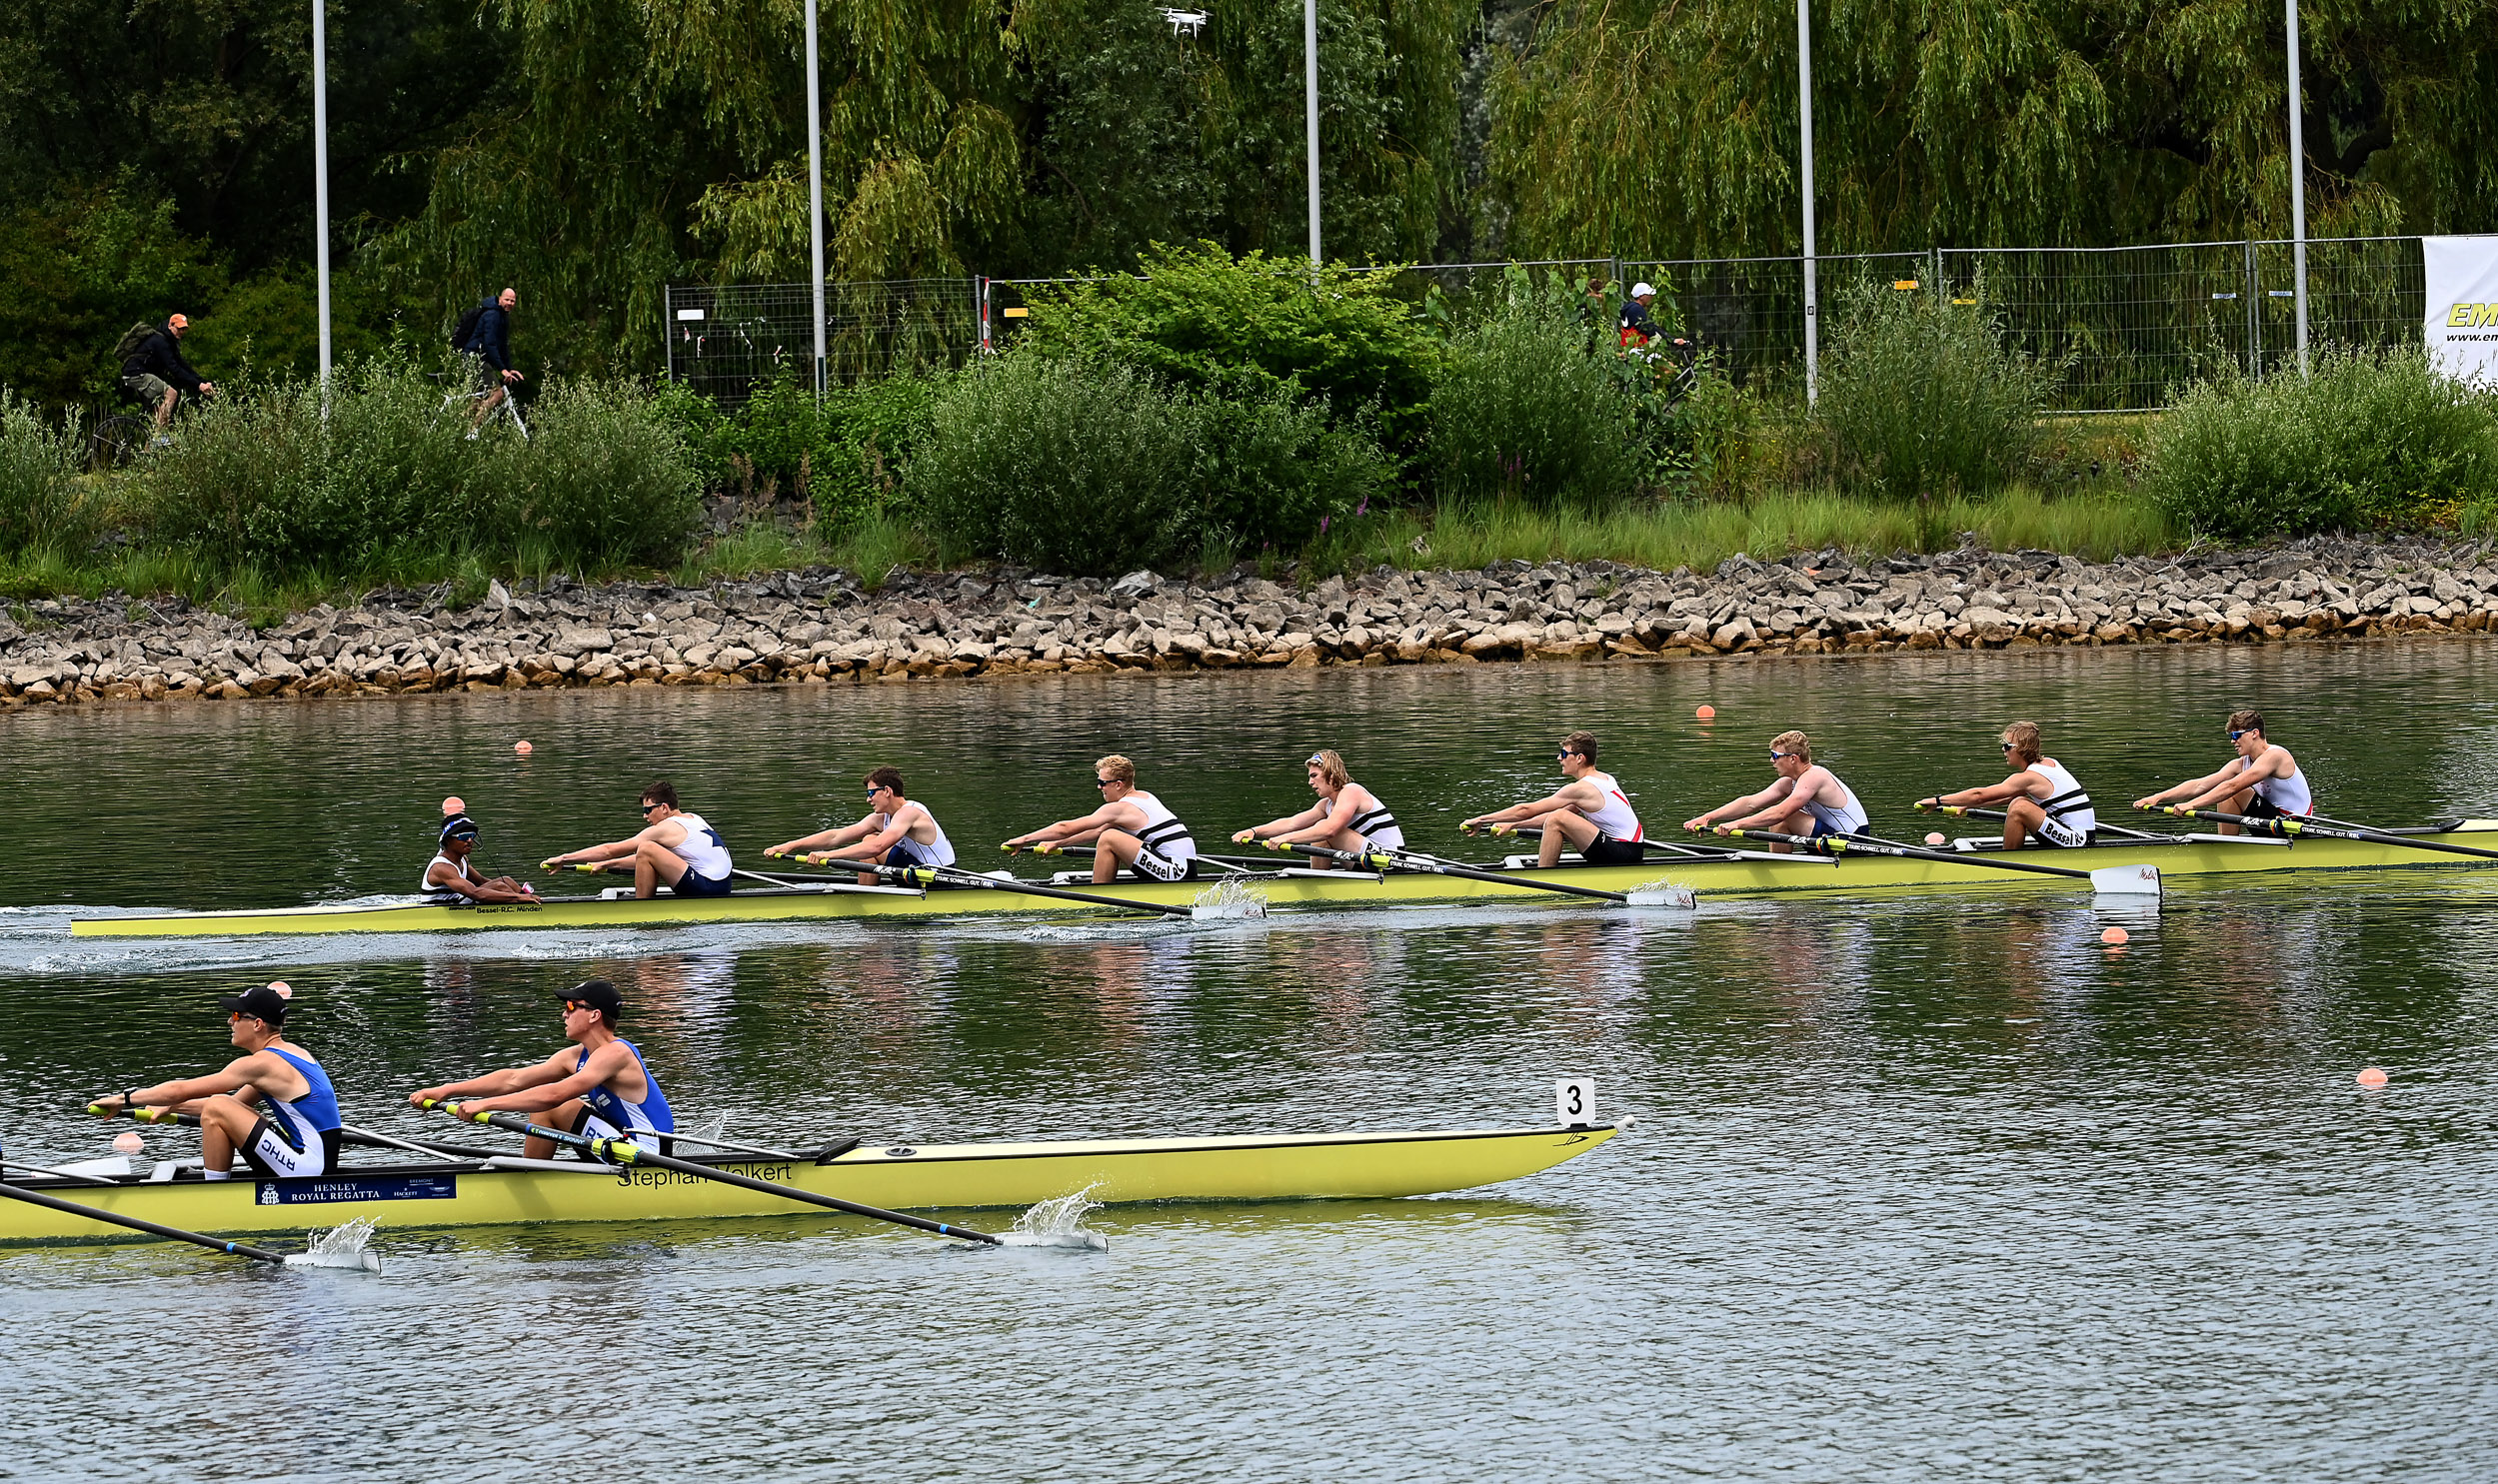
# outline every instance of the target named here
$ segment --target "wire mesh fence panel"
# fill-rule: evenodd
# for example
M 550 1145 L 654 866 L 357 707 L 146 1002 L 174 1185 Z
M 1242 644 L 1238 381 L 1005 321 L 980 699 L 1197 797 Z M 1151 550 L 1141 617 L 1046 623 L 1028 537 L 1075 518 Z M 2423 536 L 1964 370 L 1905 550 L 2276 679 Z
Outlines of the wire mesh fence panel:
M 815 351 L 811 287 L 803 284 L 672 286 L 667 293 L 668 375 L 731 406 L 745 400 L 757 386 L 778 377 L 808 378 Z M 978 321 L 972 283 L 961 278 L 827 284 L 825 326 L 827 379 L 842 384 L 959 365 L 978 351 Z
M 2310 240 L 2309 247 L 2309 334 L 2311 351 L 2330 347 L 2373 350 L 2419 346 L 2423 340 L 2426 295 L 2424 262 L 2418 237 Z M 2262 336 L 2258 373 L 2265 375 L 2297 370 L 2293 245 L 2287 241 L 2255 243 Z
M 1803 258 L 1778 258 L 1644 261 L 1622 261 L 1619 275 L 1631 287 L 1644 280 L 1659 291 L 1650 315 L 1665 336 L 1685 336 L 1697 344 L 1737 385 L 1754 386 L 1801 381 L 1804 339 Z M 1815 280 L 1825 348 L 1832 306 L 1858 287 L 1901 292 L 1888 286 L 1921 287 L 1928 259 L 1923 253 L 1816 256 Z
M 2002 318 L 2009 346 L 2059 369 L 2053 403 L 2066 412 L 2139 411 L 2163 406 L 2172 388 L 2213 372 L 2250 369 L 2259 353 L 2260 321 L 2247 243 L 2230 242 L 2097 250 L 2026 249 L 1946 250 L 1939 254 L 1946 288 L 1956 302 L 1979 305 Z

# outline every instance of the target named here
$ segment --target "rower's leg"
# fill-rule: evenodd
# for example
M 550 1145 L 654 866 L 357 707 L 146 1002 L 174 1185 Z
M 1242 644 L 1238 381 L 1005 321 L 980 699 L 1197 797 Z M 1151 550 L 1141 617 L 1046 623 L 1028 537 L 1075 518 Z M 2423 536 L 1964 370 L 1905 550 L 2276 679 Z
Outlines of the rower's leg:
M 1572 809 L 1562 808 L 1542 817 L 1542 835 L 1539 850 L 1539 865 L 1545 868 L 1556 866 L 1565 844 L 1582 850 L 1595 839 L 1599 831 L 1583 816 Z
M 581 1120 L 586 1105 L 579 1099 L 573 1099 L 543 1113 L 529 1116 L 529 1120 L 543 1126 L 567 1130 L 573 1129 Z M 554 1141 L 533 1135 L 525 1138 L 523 1154 L 527 1159 L 552 1159 L 558 1149 Z
M 2251 785 L 2219 801 L 2217 807 L 2220 811 L 2245 815 L 2255 796 Z M 2234 835 L 2243 832 L 2243 826 L 2234 823 L 2222 822 L 2217 827 L 2220 833 Z
M 1789 812 L 1771 825 L 1772 832 L 1809 836 L 1813 833 L 1813 816 L 1806 810 L 1800 807 Z M 1771 843 L 1768 847 L 1772 852 L 1791 853 L 1795 847 L 1789 843 Z
M 1115 879 L 1119 870 L 1132 864 L 1144 848 L 1139 837 L 1117 829 L 1105 829 L 1096 840 L 1092 879 L 1095 884 L 1109 884 Z
M 647 898 L 655 895 L 657 886 L 663 884 L 674 886 L 688 867 L 684 858 L 654 841 L 642 840 L 637 842 L 634 872 L 637 897 Z
M 231 1095 L 217 1094 L 204 1100 L 200 1106 L 203 1169 L 223 1173 L 231 1171 L 237 1147 L 250 1137 L 260 1115 Z
M 2013 799 L 2007 805 L 2002 840 L 2005 849 L 2019 848 L 2045 819 L 2044 811 L 2037 801 L 2024 796 Z

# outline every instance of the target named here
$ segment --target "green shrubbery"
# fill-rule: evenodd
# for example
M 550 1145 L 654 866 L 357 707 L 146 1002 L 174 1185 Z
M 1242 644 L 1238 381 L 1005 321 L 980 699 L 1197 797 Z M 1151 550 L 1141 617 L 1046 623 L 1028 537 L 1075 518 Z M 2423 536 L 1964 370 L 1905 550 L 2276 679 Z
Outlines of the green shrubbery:
M 1295 551 L 1330 519 L 1385 488 L 1390 472 L 1373 444 L 1267 382 L 1195 390 L 1171 389 L 1133 368 L 1018 350 L 957 379 L 935 408 L 930 433 L 907 468 L 907 484 L 919 512 L 948 543 L 950 556 L 988 556 L 1046 570 L 1095 575 L 1270 545 Z
M 101 528 L 100 497 L 80 485 L 78 477 L 82 451 L 82 427 L 74 413 L 56 422 L 45 418 L 39 409 L 0 388 L 0 555 L 13 556 L 29 553 L 83 554 L 94 542 Z
M 682 386 L 663 387 L 657 396 L 681 431 L 709 489 L 735 491 L 750 499 L 787 492 L 812 502 L 819 518 L 841 529 L 883 510 L 900 490 L 901 470 L 928 427 L 943 379 L 918 376 L 897 376 L 883 381 L 830 389 L 822 399 L 796 378 L 780 378 L 761 386 L 735 411 L 724 411 L 710 399 Z
M 1986 494 L 2005 487 L 2024 471 L 2057 370 L 2005 347 L 2001 324 L 1984 306 L 1982 286 L 1974 304 L 1953 303 L 1934 293 L 1903 292 L 1868 282 L 1840 296 L 1834 331 L 1822 361 L 1813 424 L 1826 440 L 1834 472 L 1845 488 L 1895 499 Z
M 1454 334 L 1431 396 L 1428 465 L 1432 488 L 1442 501 L 1521 500 L 1545 509 L 1564 504 L 1590 508 L 1632 492 L 1644 470 L 1637 446 L 1637 404 L 1625 391 L 1612 357 L 1592 354 L 1586 327 L 1530 304 L 1513 304 Z
M 2144 488 L 2176 521 L 2197 533 L 2233 540 L 2425 522 L 2498 493 L 2498 404 L 2489 393 L 2444 376 L 2417 350 L 2376 353 L 2329 351 L 2316 356 L 2308 379 L 2284 372 L 2258 383 L 2226 376 L 2189 387 L 2151 432 Z

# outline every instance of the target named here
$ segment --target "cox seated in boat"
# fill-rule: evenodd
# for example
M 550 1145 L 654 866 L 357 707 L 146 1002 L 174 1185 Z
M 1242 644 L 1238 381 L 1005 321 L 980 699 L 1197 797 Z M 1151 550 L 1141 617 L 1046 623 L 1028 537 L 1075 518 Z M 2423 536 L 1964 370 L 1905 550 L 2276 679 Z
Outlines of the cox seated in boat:
M 203 1173 L 208 1180 L 229 1179 L 237 1152 L 255 1169 L 274 1178 L 324 1175 L 337 1166 L 342 1118 L 332 1082 L 312 1054 L 286 1037 L 282 1026 L 290 1008 L 290 994 L 277 985 L 262 985 L 222 1001 L 230 1017 L 230 1042 L 245 1053 L 219 1071 L 206 1076 L 162 1082 L 97 1100 L 90 1109 L 105 1114 L 144 1107 L 197 1115 L 201 1129 Z
M 1763 790 L 1739 797 L 1683 822 L 1686 830 L 1712 829 L 1722 835 L 1738 829 L 1760 829 L 1815 838 L 1868 833 L 1869 815 L 1856 794 L 1830 768 L 1815 761 L 1810 737 L 1792 729 L 1771 740 L 1769 755 L 1777 778 Z M 1777 852 L 1791 851 L 1795 846 L 1781 842 L 1770 847 Z
M 2309 816 L 2315 811 L 2312 791 L 2291 751 L 2268 740 L 2260 711 L 2240 710 L 2229 715 L 2224 729 L 2236 755 L 2215 772 L 2135 800 L 2134 807 L 2147 809 L 2174 804 L 2186 809 L 2214 808 L 2256 819 Z M 2225 821 L 2218 826 L 2222 833 L 2238 834 L 2243 826 Z
M 421 893 L 428 904 L 456 905 L 466 901 L 497 903 L 536 901 L 532 887 L 508 875 L 486 878 L 469 859 L 481 832 L 478 825 L 466 814 L 456 814 L 444 820 L 438 840 L 438 849 L 422 876 Z
M 1123 868 L 1139 879 L 1168 882 L 1196 879 L 1200 866 L 1191 830 L 1155 794 L 1137 788 L 1134 762 L 1123 755 L 1113 754 L 1098 759 L 1094 771 L 1103 804 L 1088 815 L 1057 821 L 1004 842 L 1009 854 L 1028 847 L 1046 855 L 1070 844 L 1094 845 L 1093 882 L 1111 883 Z
M 1616 779 L 1596 767 L 1598 744 L 1595 736 L 1583 731 L 1570 734 L 1559 744 L 1558 761 L 1566 783 L 1550 795 L 1463 820 L 1459 827 L 1467 832 L 1487 825 L 1494 835 L 1540 831 L 1539 864 L 1546 869 L 1557 864 L 1565 843 L 1591 865 L 1637 864 L 1644 858 L 1642 826 Z
M 619 991 L 606 979 L 591 979 L 561 995 L 563 1034 L 571 1044 L 541 1062 L 413 1091 L 408 1100 L 417 1106 L 450 1101 L 464 1114 L 498 1111 L 532 1115 L 534 1121 L 585 1136 L 632 1141 L 656 1153 L 668 1153 L 675 1122 L 672 1109 L 637 1046 L 615 1034 L 623 1008 Z M 524 1156 L 542 1159 L 553 1157 L 555 1142 L 534 1136 L 525 1139 Z
M 1262 843 L 1276 850 L 1296 844 L 1313 844 L 1348 852 L 1401 849 L 1405 843 L 1399 825 L 1387 807 L 1367 788 L 1351 779 L 1341 755 L 1332 749 L 1321 749 L 1305 759 L 1307 783 L 1319 799 L 1310 808 L 1235 833 L 1235 843 Z M 1322 858 L 1315 861 L 1321 868 L 1332 863 Z
M 639 795 L 646 826 L 631 837 L 547 858 L 543 863 L 548 868 L 577 863 L 613 868 L 630 861 L 637 897 L 650 898 L 662 884 L 681 896 L 722 896 L 730 893 L 733 870 L 731 855 L 718 832 L 700 815 L 682 809 L 672 784 L 664 779 L 653 782 Z
M 2033 839 L 2044 845 L 2072 848 L 2089 844 L 2097 823 L 2091 798 L 2068 769 L 2043 753 L 2043 736 L 2037 724 L 2025 721 L 2012 723 L 2000 733 L 2002 752 L 2014 770 L 2000 782 L 1921 799 L 1919 807 L 1942 805 L 1966 806 L 2004 804 L 2005 818 L 2001 841 L 2006 849 L 2016 848 Z
M 905 796 L 905 776 L 893 766 L 879 766 L 864 777 L 869 812 L 855 823 L 830 829 L 775 845 L 767 854 L 829 853 L 837 858 L 833 863 L 878 862 L 893 866 L 953 866 L 957 859 L 955 849 L 928 807 Z M 873 871 L 861 871 L 858 883 L 873 884 L 879 879 Z

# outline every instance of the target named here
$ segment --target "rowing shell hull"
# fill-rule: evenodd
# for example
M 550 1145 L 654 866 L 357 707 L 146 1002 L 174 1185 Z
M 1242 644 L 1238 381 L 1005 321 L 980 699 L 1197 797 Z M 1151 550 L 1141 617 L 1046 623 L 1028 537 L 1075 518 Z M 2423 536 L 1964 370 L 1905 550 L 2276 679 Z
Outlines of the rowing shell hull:
M 364 905 L 142 914 L 74 919 L 73 935 L 102 937 L 217 937 L 283 934 L 592 928 L 1085 910 L 1068 901 L 1000 890 L 945 888 L 929 892 L 879 887 L 741 891 L 727 897 L 561 898 L 528 905 Z M 2007 858 L 1990 852 L 1939 860 L 1860 854 L 1721 860 L 1654 857 L 1641 865 L 1516 871 L 1517 877 L 1621 892 L 1662 878 L 1712 896 L 1877 891 L 1908 888 L 2074 889 L 2072 879 L 1989 867 L 1976 861 Z M 2372 842 L 2310 838 L 2297 840 L 2119 842 L 2075 849 L 2018 852 L 2017 860 L 2080 869 L 2142 863 L 2157 865 L 2167 880 L 2323 871 L 2448 867 L 2487 869 L 2498 862 Z M 1588 899 L 1468 878 L 1405 871 L 1378 876 L 1348 871 L 1260 877 L 1252 884 L 1272 907 L 1494 899 L 1587 905 Z M 1189 905 L 1211 882 L 1135 883 L 1081 889 L 1140 904 Z M 2415 839 L 2487 848 L 2498 844 L 2498 820 L 2473 820 L 2451 831 L 2415 835 Z
M 708 1160 L 720 1168 L 888 1209 L 1023 1208 L 1083 1190 L 1101 1204 L 1412 1196 L 1474 1188 L 1545 1170 L 1608 1141 L 1617 1128 L 1602 1125 L 1530 1129 L 1042 1142 L 854 1150 L 829 1164 L 766 1160 Z M 294 1233 L 362 1217 L 393 1229 L 576 1222 L 676 1221 L 786 1215 L 819 1209 L 675 1171 L 585 1165 L 579 1170 L 486 1170 L 474 1164 L 373 1165 L 320 1179 L 128 1182 L 107 1189 L 42 1178 L 17 1182 L 69 1200 L 190 1230 L 221 1234 Z M 0 1242 L 73 1242 L 134 1237 L 130 1230 L 0 1198 Z

